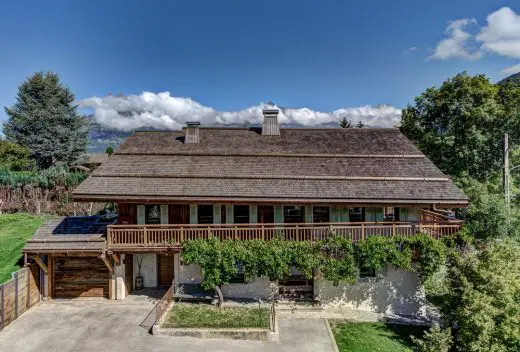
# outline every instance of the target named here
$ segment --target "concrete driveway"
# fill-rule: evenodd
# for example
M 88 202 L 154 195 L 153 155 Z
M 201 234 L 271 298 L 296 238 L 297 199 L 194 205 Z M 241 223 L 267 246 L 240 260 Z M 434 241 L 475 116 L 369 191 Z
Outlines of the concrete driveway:
M 1 350 L 10 351 L 92 351 L 96 352 L 107 351 L 246 351 L 292 351 L 305 352 L 334 351 L 324 319 L 283 319 L 279 321 L 280 331 L 280 343 L 226 340 L 206 340 L 150 335 L 147 330 L 141 326 L 154 305 L 154 301 L 143 296 L 126 301 L 77 301 L 55 301 L 51 303 L 42 303 L 29 311 L 0 332 L 0 342 Z

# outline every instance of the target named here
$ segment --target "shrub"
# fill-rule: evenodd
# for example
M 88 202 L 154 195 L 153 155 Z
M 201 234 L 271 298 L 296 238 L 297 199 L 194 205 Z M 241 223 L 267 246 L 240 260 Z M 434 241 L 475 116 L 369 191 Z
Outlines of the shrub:
M 428 330 L 430 331 L 425 331 L 422 339 L 411 336 L 413 342 L 416 344 L 415 351 L 420 352 L 449 352 L 453 343 L 453 339 L 450 328 L 445 329 L 441 329 L 439 325 L 435 325 Z

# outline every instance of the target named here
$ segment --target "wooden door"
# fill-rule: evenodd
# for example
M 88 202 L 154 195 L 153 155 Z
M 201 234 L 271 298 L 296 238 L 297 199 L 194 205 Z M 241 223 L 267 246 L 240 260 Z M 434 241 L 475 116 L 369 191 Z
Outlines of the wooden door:
M 125 254 L 124 262 L 125 268 L 125 279 L 126 295 L 129 295 L 133 290 L 133 255 L 131 254 Z
M 274 207 L 271 205 L 259 205 L 258 208 L 258 223 L 274 223 Z
M 171 287 L 174 277 L 174 257 L 173 253 L 168 255 L 158 255 L 159 277 L 159 286 L 164 286 Z
M 189 205 L 187 204 L 170 204 L 169 207 L 169 218 L 168 223 L 171 224 L 189 224 Z

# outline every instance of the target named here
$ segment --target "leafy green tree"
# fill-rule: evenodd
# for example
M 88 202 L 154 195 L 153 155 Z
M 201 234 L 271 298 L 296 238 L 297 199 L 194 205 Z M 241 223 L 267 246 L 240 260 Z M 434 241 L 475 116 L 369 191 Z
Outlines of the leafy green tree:
M 30 155 L 30 151 L 25 147 L 21 146 L 17 144 L 6 141 L 0 141 L 0 167 L 4 168 L 11 171 L 19 171 L 28 169 L 32 164 L 31 160 L 29 159 Z
M 109 154 L 110 155 L 114 153 L 114 150 L 112 146 L 108 146 L 105 151 L 105 153 Z
M 446 297 L 446 303 L 443 307 L 443 320 L 450 326 L 455 326 L 455 343 L 458 351 L 520 351 L 520 345 L 520 278 L 520 244 L 512 239 L 490 241 L 486 246 L 478 250 L 474 250 L 461 254 L 453 253 L 449 260 L 447 280 L 449 293 Z
M 359 121 L 356 125 L 357 128 L 365 128 L 366 126 L 363 121 Z
M 502 133 L 509 131 L 513 141 L 518 139 L 519 131 L 517 119 L 510 115 L 506 115 L 503 103 L 499 96 L 499 86 L 493 84 L 483 75 L 470 76 L 466 73 L 461 73 L 443 83 L 439 88 L 431 87 L 415 99 L 415 104 L 407 106 L 402 113 L 401 131 L 410 139 L 445 173 L 455 177 L 467 176 L 480 180 L 484 180 L 500 171 L 502 160 L 501 153 Z
M 453 339 L 450 328 L 445 329 L 441 329 L 439 325 L 435 325 L 428 330 L 424 332 L 423 338 L 421 339 L 411 336 L 412 340 L 417 346 L 415 350 L 418 352 L 449 352 L 453 344 Z
M 506 206 L 502 190 L 498 180 L 493 180 L 485 182 L 479 182 L 469 178 L 457 180 L 458 185 L 463 188 L 471 200 L 467 209 L 462 209 L 461 214 L 465 221 L 465 230 L 475 238 L 481 240 L 485 240 L 505 236 L 516 236 L 518 233 L 519 222 L 520 216 L 518 207 L 514 206 L 509 209 Z
M 341 128 L 352 128 L 353 126 L 352 121 L 348 120 L 345 117 L 340 120 L 339 119 L 339 123 Z
M 40 168 L 47 168 L 58 163 L 70 165 L 86 152 L 88 133 L 88 123 L 85 117 L 77 112 L 77 106 L 73 105 L 74 99 L 73 93 L 61 83 L 57 74 L 50 72 L 39 72 L 30 77 L 19 86 L 16 103 L 11 107 L 6 107 L 5 110 L 9 117 L 8 121 L 4 125 L 4 133 L 8 141 L 17 143 L 28 148 L 31 152 L 31 156 Z

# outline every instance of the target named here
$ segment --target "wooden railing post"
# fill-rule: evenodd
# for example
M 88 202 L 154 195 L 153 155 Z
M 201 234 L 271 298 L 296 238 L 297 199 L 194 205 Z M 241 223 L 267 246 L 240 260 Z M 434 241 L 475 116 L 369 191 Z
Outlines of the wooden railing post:
M 366 224 L 362 223 L 361 228 L 361 235 L 363 241 L 365 238 L 365 225 Z
M 147 228 L 145 227 L 143 227 L 143 244 L 146 244 L 144 245 L 148 244 L 148 237 L 147 239 L 148 235 Z
M 394 222 L 392 225 L 392 237 L 395 237 L 396 233 L 396 225 Z
M 184 241 L 184 227 L 180 227 L 180 238 L 179 240 L 181 245 Z
M 261 237 L 264 242 L 265 240 L 265 229 L 263 224 L 261 227 Z

